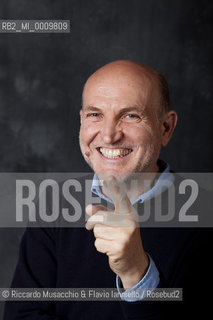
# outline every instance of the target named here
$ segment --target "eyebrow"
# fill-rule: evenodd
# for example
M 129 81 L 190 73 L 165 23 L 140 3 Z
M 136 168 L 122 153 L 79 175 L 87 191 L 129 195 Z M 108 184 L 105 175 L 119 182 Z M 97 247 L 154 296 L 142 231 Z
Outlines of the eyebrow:
M 126 107 L 121 109 L 119 113 L 120 114 L 124 114 L 129 112 L 133 112 L 142 113 L 144 112 L 144 108 L 141 106 L 133 106 L 129 107 Z
M 144 108 L 141 106 L 133 106 L 129 107 L 125 107 L 123 108 L 119 111 L 119 115 L 124 114 L 130 112 L 135 112 L 142 113 L 144 112 Z M 102 109 L 98 107 L 92 106 L 88 106 L 84 108 L 83 107 L 84 111 L 89 112 L 87 111 L 96 112 L 100 112 Z
M 97 107 L 93 106 L 86 106 L 88 107 L 83 107 L 82 110 L 87 111 L 100 111 L 101 109 Z

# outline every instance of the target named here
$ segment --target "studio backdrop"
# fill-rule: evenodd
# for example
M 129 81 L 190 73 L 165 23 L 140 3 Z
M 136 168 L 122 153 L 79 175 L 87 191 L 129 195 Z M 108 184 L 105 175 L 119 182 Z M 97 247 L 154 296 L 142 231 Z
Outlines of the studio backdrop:
M 70 32 L 62 33 L 0 33 L 0 172 L 77 172 L 89 170 L 80 152 L 79 143 L 79 131 L 82 87 L 89 75 L 106 63 L 120 59 L 130 59 L 146 64 L 164 75 L 169 83 L 171 98 L 171 106 L 178 114 L 178 124 L 173 138 L 161 156 L 177 172 L 213 172 L 212 125 L 213 114 L 212 101 L 212 58 L 213 54 L 212 35 L 212 22 L 213 2 L 208 0 L 134 0 L 130 1 L 120 0 L 63 0 L 59 1 L 41 0 L 9 0 L 0 2 L 0 20 L 68 20 L 70 24 Z M 1 229 L 0 236 L 0 287 L 9 287 L 17 259 L 19 243 L 23 230 Z M 3 304 L 1 304 L 0 319 L 2 314 Z

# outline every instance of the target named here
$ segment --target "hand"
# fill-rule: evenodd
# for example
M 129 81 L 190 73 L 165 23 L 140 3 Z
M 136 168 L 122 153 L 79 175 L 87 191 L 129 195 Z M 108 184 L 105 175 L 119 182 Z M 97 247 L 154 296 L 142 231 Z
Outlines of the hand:
M 139 282 L 145 274 L 149 264 L 149 260 L 143 248 L 137 216 L 137 212 L 132 205 L 125 191 L 121 187 L 113 176 L 111 176 L 105 181 L 104 186 L 114 204 L 115 210 L 111 211 L 101 205 L 90 205 L 86 207 L 86 213 L 91 216 L 86 223 L 86 228 L 89 230 L 93 230 L 95 238 L 95 246 L 98 252 L 108 254 L 110 268 L 119 276 L 125 289 L 131 288 Z

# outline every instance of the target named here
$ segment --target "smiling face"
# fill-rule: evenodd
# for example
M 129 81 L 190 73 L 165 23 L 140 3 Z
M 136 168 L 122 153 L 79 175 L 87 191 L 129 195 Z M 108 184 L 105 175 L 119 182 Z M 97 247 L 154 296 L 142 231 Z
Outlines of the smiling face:
M 132 173 L 141 172 L 158 172 L 157 162 L 162 145 L 167 143 L 163 137 L 163 131 L 164 127 L 158 117 L 159 105 L 160 97 L 158 83 L 154 71 L 152 72 L 132 63 L 112 63 L 100 69 L 88 79 L 84 89 L 83 98 L 83 108 L 81 112 L 80 144 L 82 153 L 87 162 L 99 176 L 104 176 L 111 174 L 123 180 L 127 179 Z

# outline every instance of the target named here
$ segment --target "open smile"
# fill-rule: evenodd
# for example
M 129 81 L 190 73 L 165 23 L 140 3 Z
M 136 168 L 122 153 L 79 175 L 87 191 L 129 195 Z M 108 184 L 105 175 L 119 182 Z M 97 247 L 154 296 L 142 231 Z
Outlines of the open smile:
M 97 149 L 101 155 L 105 157 L 106 158 L 110 159 L 114 159 L 123 158 L 127 156 L 133 151 L 132 149 L 124 148 L 107 148 L 99 147 Z

